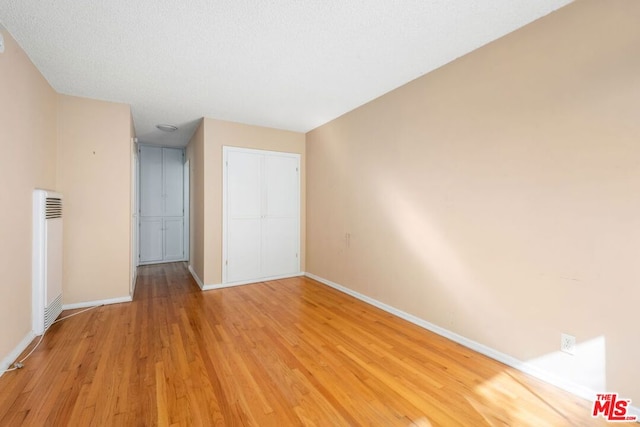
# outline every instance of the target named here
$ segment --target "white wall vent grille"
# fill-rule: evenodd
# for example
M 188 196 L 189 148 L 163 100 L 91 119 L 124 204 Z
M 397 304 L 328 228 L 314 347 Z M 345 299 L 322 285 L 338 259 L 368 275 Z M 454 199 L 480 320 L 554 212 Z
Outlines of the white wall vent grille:
M 61 198 L 47 197 L 46 200 L 46 219 L 62 218 L 62 202 Z

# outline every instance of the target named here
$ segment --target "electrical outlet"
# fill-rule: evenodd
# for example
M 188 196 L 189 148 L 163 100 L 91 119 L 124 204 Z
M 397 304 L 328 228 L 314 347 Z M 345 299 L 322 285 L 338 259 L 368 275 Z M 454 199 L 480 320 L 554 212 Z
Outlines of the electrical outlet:
M 571 355 L 575 355 L 575 352 L 576 340 L 574 336 L 562 333 L 561 336 L 561 348 L 560 346 L 561 351 L 567 353 Z

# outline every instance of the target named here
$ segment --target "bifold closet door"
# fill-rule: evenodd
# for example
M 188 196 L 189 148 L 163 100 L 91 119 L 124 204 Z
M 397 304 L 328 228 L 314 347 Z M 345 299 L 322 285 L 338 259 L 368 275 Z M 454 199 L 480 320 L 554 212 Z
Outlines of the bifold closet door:
M 182 149 L 141 145 L 139 154 L 140 174 L 139 251 L 139 264 L 179 261 L 184 260 L 184 248 L 185 244 L 184 233 L 184 161 Z
M 224 244 L 223 279 L 225 283 L 241 282 L 273 277 L 293 275 L 299 272 L 299 155 L 292 154 L 224 147 L 225 191 L 224 202 Z

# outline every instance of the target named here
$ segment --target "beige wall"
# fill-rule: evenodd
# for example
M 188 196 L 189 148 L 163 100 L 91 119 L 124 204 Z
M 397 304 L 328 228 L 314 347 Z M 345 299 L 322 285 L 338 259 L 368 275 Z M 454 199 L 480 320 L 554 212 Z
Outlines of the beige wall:
M 32 193 L 34 188 L 56 189 L 56 94 L 7 31 L 1 31 L 5 44 L 5 52 L 0 55 L 0 98 L 2 105 L 0 116 L 0 183 L 2 187 L 0 191 L 0 300 L 0 359 L 4 359 L 31 331 L 31 277 Z
M 305 151 L 305 135 L 300 133 L 248 125 L 205 118 L 203 122 L 204 130 L 204 188 L 206 189 L 204 203 L 205 222 L 204 227 L 204 276 L 203 280 L 205 284 L 220 284 L 222 280 L 222 149 L 223 145 L 247 148 L 296 153 L 301 154 L 301 270 L 305 269 L 305 190 L 306 162 Z
M 640 345 L 637 337 L 640 272 L 637 259 L 640 249 L 640 115 L 640 2 L 632 0 L 603 1 L 579 1 L 394 91 L 307 134 L 308 173 L 307 198 L 307 271 L 345 286 L 521 360 L 539 364 L 560 377 L 592 387 L 590 375 L 606 376 L 606 387 L 640 403 L 640 383 L 637 376 Z M 580 350 L 575 357 L 557 353 L 561 331 L 576 335 Z
M 125 297 L 129 297 L 130 268 L 131 169 L 130 165 L 131 147 L 130 106 L 63 95 L 58 96 L 58 171 L 57 178 L 58 190 L 63 193 L 65 200 L 64 237 L 63 298 L 66 304 Z
M 189 199 L 190 203 L 189 209 L 190 217 L 189 231 L 190 233 L 189 264 L 200 280 L 204 280 L 204 231 L 205 227 L 204 214 L 204 196 L 205 192 L 204 183 L 204 124 L 201 122 L 189 143 L 186 150 L 186 157 L 190 163 Z

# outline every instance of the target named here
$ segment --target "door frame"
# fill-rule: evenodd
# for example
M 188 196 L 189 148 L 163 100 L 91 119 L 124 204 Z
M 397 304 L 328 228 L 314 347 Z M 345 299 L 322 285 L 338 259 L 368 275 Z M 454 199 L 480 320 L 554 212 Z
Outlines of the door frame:
M 302 194 L 301 181 L 301 154 L 297 153 L 246 148 L 222 145 L 222 170 L 223 168 L 222 184 L 222 286 L 239 285 L 259 282 L 257 281 L 273 280 L 290 277 L 295 277 L 301 275 L 301 208 L 302 202 L 301 198 Z M 298 256 L 296 273 L 288 275 L 280 276 L 262 277 L 245 281 L 229 282 L 227 279 L 227 256 L 228 250 L 227 246 L 228 240 L 227 208 L 228 202 L 227 184 L 228 176 L 227 160 L 229 152 L 239 152 L 263 155 L 275 155 L 280 156 L 293 157 L 297 159 L 298 163 L 297 185 L 298 191 L 296 215 L 297 239 L 296 244 Z
M 190 193 L 190 160 L 186 159 L 183 166 L 183 201 L 184 241 L 184 249 L 183 251 L 185 260 L 190 264 Z
M 138 138 L 134 137 L 131 140 L 131 204 L 130 208 L 131 212 L 131 272 L 129 292 L 132 298 L 135 291 L 137 276 L 137 268 L 139 264 L 139 191 L 139 155 Z

